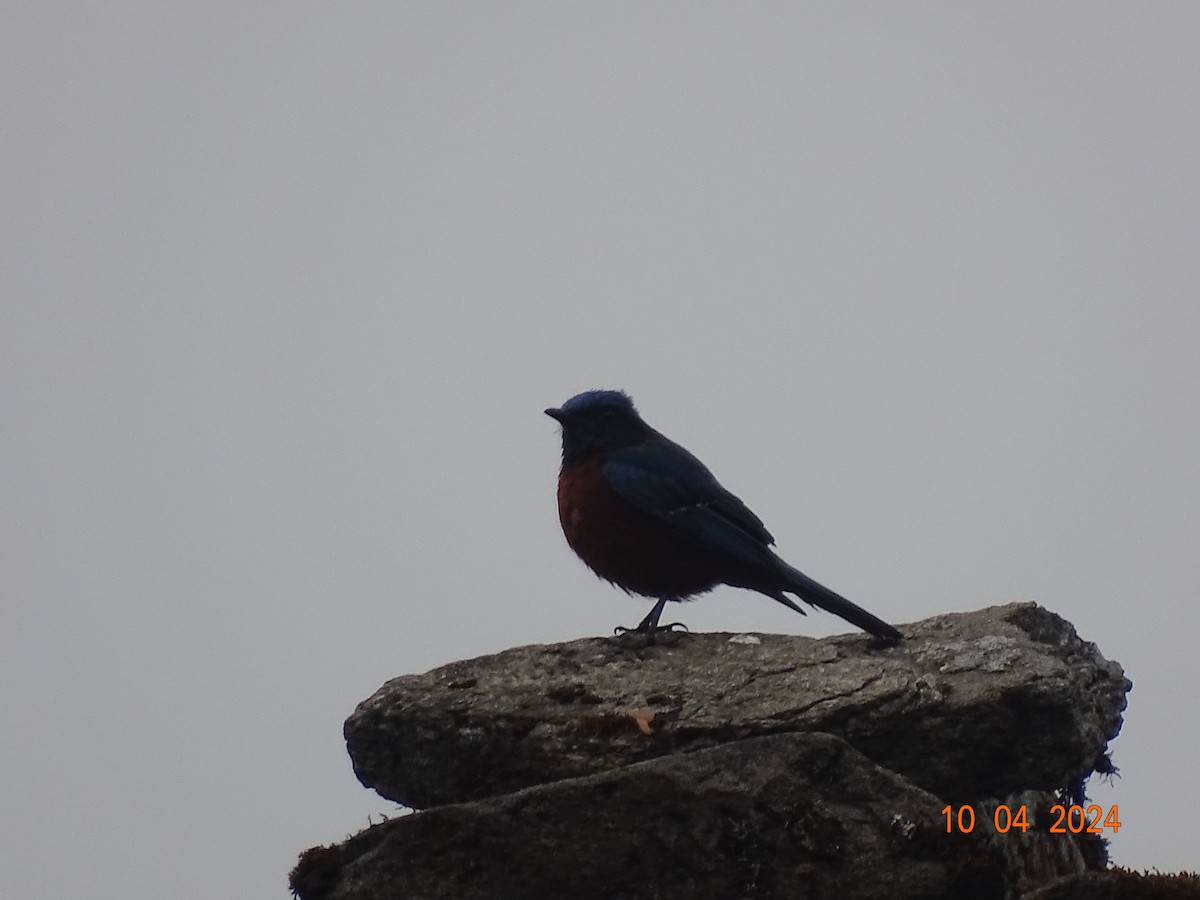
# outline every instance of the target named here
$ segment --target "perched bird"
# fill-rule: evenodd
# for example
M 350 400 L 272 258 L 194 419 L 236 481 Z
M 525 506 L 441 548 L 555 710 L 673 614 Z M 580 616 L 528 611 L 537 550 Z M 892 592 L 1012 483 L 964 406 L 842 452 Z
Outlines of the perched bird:
M 775 541 L 758 517 L 738 498 L 725 489 L 695 456 L 648 425 L 637 413 L 631 398 L 622 391 L 594 390 L 577 394 L 561 406 L 544 411 L 562 425 L 562 463 L 557 492 L 560 521 L 569 546 L 599 576 L 630 592 L 657 599 L 653 609 L 635 629 L 617 629 L 644 633 L 652 641 L 667 601 L 682 601 L 723 584 L 757 591 L 802 614 L 806 613 L 785 592 L 832 613 L 889 643 L 902 639 L 898 630 L 790 566 L 769 548 Z

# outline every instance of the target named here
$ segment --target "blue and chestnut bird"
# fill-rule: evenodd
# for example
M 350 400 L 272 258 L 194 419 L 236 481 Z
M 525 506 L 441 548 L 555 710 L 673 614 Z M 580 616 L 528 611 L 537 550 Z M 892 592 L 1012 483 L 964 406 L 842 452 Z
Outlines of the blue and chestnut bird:
M 544 410 L 562 425 L 563 460 L 557 493 L 560 521 L 569 546 L 596 574 L 629 592 L 657 599 L 653 609 L 634 630 L 652 640 L 667 601 L 682 601 L 723 584 L 759 592 L 802 614 L 806 611 L 784 594 L 789 594 L 838 616 L 888 643 L 900 640 L 902 635 L 893 627 L 803 574 L 772 551 L 773 538 L 761 521 L 740 499 L 725 489 L 696 457 L 649 426 L 639 415 L 629 396 L 620 391 L 595 390 L 577 394 L 560 407 Z

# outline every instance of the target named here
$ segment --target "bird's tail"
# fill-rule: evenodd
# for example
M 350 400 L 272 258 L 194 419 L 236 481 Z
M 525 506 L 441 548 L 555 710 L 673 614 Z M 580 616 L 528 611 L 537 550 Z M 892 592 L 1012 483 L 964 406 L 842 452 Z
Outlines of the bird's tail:
M 867 611 L 810 578 L 785 562 L 778 560 L 785 582 L 781 589 L 795 594 L 803 601 L 834 614 L 867 632 L 883 640 L 896 643 L 903 637 L 898 630 Z M 772 596 L 778 601 L 803 614 L 803 610 L 781 594 Z

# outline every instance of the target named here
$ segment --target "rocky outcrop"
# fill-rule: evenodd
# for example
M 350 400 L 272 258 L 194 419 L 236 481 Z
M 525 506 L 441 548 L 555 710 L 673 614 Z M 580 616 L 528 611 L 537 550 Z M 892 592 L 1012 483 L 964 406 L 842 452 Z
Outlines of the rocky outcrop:
M 452 897 L 470 900 L 503 897 L 569 897 L 585 900 L 671 896 L 717 900 L 745 897 L 1003 897 L 1003 863 L 1000 854 L 976 841 L 948 835 L 938 821 L 939 800 L 870 761 L 839 738 L 826 734 L 782 734 L 737 741 L 686 755 L 674 755 L 480 801 L 440 807 L 375 828 L 363 853 L 352 852 L 342 859 L 329 898 L 369 898 L 385 882 L 393 897 Z
M 1127 684 L 1119 666 L 1077 637 L 1070 624 L 1031 603 L 932 618 L 905 629 L 905 642 L 882 650 L 863 634 L 821 640 L 780 635 L 678 634 L 667 643 L 644 647 L 633 641 L 593 638 L 558 645 L 522 647 L 390 681 L 357 708 L 344 727 L 348 748 L 360 781 L 386 797 L 416 809 L 481 798 L 537 784 L 589 774 L 657 757 L 769 734 L 821 731 L 841 736 L 867 756 L 948 801 L 956 803 L 1028 789 L 1074 789 L 1092 769 L 1119 728 Z
M 1006 897 L 1105 864 L 1102 837 L 1047 833 L 1050 806 L 1082 799 L 1084 780 L 1094 771 L 1110 771 L 1105 748 L 1119 730 L 1129 684 L 1119 667 L 1077 636 L 1069 623 L 1033 604 L 1016 604 L 965 614 L 939 616 L 904 628 L 905 642 L 889 648 L 857 635 L 818 640 L 776 635 L 675 634 L 650 647 L 631 636 L 519 648 L 390 681 L 355 710 L 344 730 L 358 778 L 387 798 L 424 811 L 370 828 L 341 845 L 307 851 L 291 878 L 294 890 L 306 900 L 331 898 L 746 897 Z M 1030 829 L 997 833 L 995 811 L 999 804 L 1027 810 Z M 979 826 L 965 834 L 956 815 L 966 805 Z

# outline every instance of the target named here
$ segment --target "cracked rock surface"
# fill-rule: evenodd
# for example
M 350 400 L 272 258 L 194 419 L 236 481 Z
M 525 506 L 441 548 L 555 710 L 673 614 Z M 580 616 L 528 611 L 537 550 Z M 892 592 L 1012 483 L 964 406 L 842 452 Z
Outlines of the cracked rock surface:
M 884 649 L 863 634 L 819 639 L 783 635 L 675 634 L 648 648 L 633 638 L 589 638 L 561 644 L 525 646 L 391 680 L 358 706 L 345 725 L 346 742 L 359 780 L 388 798 L 417 809 L 485 798 L 559 780 L 590 775 L 671 754 L 686 753 L 758 736 L 821 731 L 839 736 L 874 761 L 952 804 L 1028 790 L 1079 792 L 1082 779 L 1104 764 L 1105 745 L 1119 730 L 1129 684 L 1120 667 L 1077 636 L 1070 623 L 1030 602 L 930 618 L 904 628 L 905 641 Z
M 832 735 L 791 735 L 755 738 L 473 802 L 446 806 L 376 825 L 339 846 L 307 851 L 291 880 L 304 900 L 353 900 L 402 897 L 429 900 L 533 900 L 568 897 L 578 900 L 799 898 L 1005 900 L 1004 857 L 978 835 L 947 834 L 938 812 L 941 801 L 875 764 Z
M 622 898 L 673 900 L 828 897 L 1015 898 L 1047 887 L 1082 890 L 1108 861 L 1103 836 L 1050 833 L 1052 805 L 1083 801 L 1083 782 L 1092 771 L 1111 772 L 1106 743 L 1119 732 L 1129 684 L 1119 666 L 1077 636 L 1070 623 L 1030 602 L 932 618 L 904 627 L 905 641 L 886 648 L 859 634 L 821 640 L 777 635 L 679 634 L 650 647 L 632 635 L 519 648 L 391 680 L 357 708 L 344 725 L 348 748 L 359 779 L 386 797 L 422 811 L 370 827 L 340 843 L 306 850 L 289 879 L 300 900 Z M 991 828 L 999 804 L 1028 810 L 1029 830 Z M 950 830 L 945 812 L 971 806 L 979 828 Z

